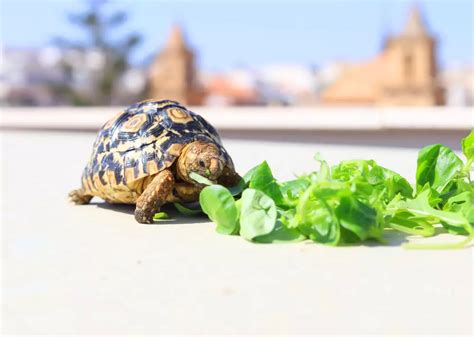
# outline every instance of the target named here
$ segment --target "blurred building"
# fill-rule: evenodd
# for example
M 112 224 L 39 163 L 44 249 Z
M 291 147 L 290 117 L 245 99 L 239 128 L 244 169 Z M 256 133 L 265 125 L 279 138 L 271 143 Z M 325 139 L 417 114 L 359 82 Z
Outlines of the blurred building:
M 418 8 L 413 7 L 401 33 L 386 37 L 381 52 L 369 61 L 359 64 L 333 63 L 320 67 L 297 64 L 280 64 L 266 65 L 260 68 L 242 67 L 212 74 L 197 70 L 195 54 L 188 44 L 181 27 L 174 26 L 164 47 L 157 55 L 149 68 L 131 65 L 114 77 L 112 91 L 107 99 L 100 89 L 111 66 L 110 57 L 104 50 L 95 48 L 77 48 L 48 46 L 36 49 L 6 49 L 2 51 L 2 66 L 0 70 L 0 105 L 125 105 L 143 99 L 143 93 L 147 91 L 146 98 L 163 99 L 173 99 L 189 105 L 313 105 L 326 104 L 427 106 L 431 105 L 472 106 L 474 102 L 474 69 L 471 65 L 446 68 L 439 72 L 437 65 L 437 40 L 429 31 Z
M 2 65 L 0 69 L 0 100 L 2 105 L 50 105 L 60 103 L 58 97 L 45 85 L 49 83 L 56 83 L 62 80 L 62 76 L 57 66 L 62 56 L 58 49 L 49 47 L 38 50 L 30 49 L 6 49 L 2 50 Z
M 274 106 L 301 105 L 314 105 L 319 104 L 320 93 L 337 78 L 343 66 L 336 63 L 320 68 L 296 64 L 274 64 L 255 69 L 241 67 L 232 69 L 228 71 L 215 74 L 201 73 L 201 79 L 207 94 L 205 105 L 270 105 Z
M 400 35 L 387 37 L 382 52 L 373 59 L 365 63 L 347 67 L 338 79 L 322 93 L 321 99 L 324 104 L 352 104 L 375 105 L 423 106 L 440 105 L 444 104 L 444 93 L 439 84 L 436 54 L 437 41 L 428 31 L 427 27 L 418 8 L 413 6 L 404 29 Z
M 474 106 L 474 66 L 457 66 L 444 70 L 440 75 L 443 87 L 445 88 L 446 96 L 446 105 L 451 106 Z
M 98 104 L 101 100 L 101 93 L 97 88 L 97 84 L 103 74 L 106 58 L 101 50 L 90 49 L 82 51 L 74 49 L 63 49 L 51 46 L 38 49 L 5 49 L 2 53 L 3 62 L 0 72 L 0 100 L 2 105 L 27 105 L 31 106 L 66 105 L 82 105 L 84 101 L 90 104 Z M 140 99 L 145 86 L 145 75 L 142 69 L 134 68 L 126 71 L 114 85 L 113 98 L 111 104 L 123 105 Z M 74 91 L 74 98 L 67 94 L 66 87 Z
M 262 95 L 261 84 L 255 71 L 243 68 L 238 68 L 227 72 L 216 74 L 201 74 L 207 95 L 205 102 L 206 105 L 219 106 L 229 106 L 231 105 L 238 106 L 261 105 L 265 103 Z
M 317 103 L 319 99 L 319 91 L 320 85 L 318 76 L 315 68 L 303 65 L 293 64 L 276 64 L 263 67 L 259 72 L 259 76 L 263 85 L 263 94 L 267 103 L 273 105 L 277 104 L 284 105 L 311 105 Z
M 193 52 L 187 44 L 182 30 L 179 26 L 174 26 L 165 47 L 158 53 L 150 69 L 149 76 L 149 89 L 148 98 L 161 99 L 170 99 L 178 101 L 183 104 L 197 105 L 201 105 L 204 99 L 205 93 L 199 83 L 196 75 L 195 56 Z

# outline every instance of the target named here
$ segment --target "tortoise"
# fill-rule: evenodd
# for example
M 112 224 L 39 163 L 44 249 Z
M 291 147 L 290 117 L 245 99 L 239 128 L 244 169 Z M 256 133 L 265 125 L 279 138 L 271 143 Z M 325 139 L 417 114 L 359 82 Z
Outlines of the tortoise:
M 237 185 L 241 178 L 235 171 L 233 161 L 223 146 L 220 137 L 215 128 L 199 115 L 190 111 L 178 102 L 170 100 L 147 100 L 132 105 L 105 123 L 101 129 L 94 144 L 91 157 L 83 172 L 81 188 L 69 192 L 70 200 L 76 204 L 88 204 L 95 195 L 112 204 L 135 204 L 135 219 L 140 223 L 152 223 L 154 214 L 158 212 L 163 204 L 173 202 L 188 202 L 197 201 L 203 186 L 190 177 L 192 171 L 216 183 L 229 187 Z

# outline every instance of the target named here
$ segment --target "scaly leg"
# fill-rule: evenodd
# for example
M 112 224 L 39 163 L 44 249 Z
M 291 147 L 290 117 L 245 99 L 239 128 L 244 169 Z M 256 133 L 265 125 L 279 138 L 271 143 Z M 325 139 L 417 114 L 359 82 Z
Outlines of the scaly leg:
M 166 202 L 167 197 L 174 187 L 174 178 L 172 172 L 169 170 L 164 170 L 157 174 L 149 184 L 137 200 L 135 212 L 135 219 L 140 223 L 153 223 L 153 215 L 159 211 L 161 206 Z

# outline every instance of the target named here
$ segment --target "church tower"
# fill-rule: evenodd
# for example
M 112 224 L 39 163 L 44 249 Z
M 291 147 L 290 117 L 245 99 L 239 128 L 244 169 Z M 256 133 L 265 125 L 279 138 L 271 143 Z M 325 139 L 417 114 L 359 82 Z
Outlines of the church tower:
M 429 33 L 418 7 L 413 7 L 410 12 L 404 28 L 400 34 L 388 37 L 383 45 L 383 51 L 369 61 L 353 65 L 348 65 L 337 80 L 322 92 L 321 98 L 322 104 L 378 105 L 387 106 L 431 106 L 444 104 L 444 92 L 439 85 L 437 77 L 438 70 L 436 56 L 437 40 Z
M 159 53 L 152 64 L 149 75 L 149 89 L 148 98 L 155 99 L 168 99 L 175 100 L 183 104 L 192 105 L 201 105 L 204 97 L 204 93 L 197 80 L 195 65 L 195 57 L 193 52 L 188 46 L 184 37 L 182 30 L 179 26 L 174 26 L 171 31 L 169 38 L 165 46 Z
M 398 36 L 392 37 L 387 39 L 384 52 L 386 58 L 385 73 L 382 79 L 377 103 L 381 105 L 439 105 L 444 104 L 444 97 L 443 92 L 438 85 L 437 80 L 436 39 L 430 35 L 418 7 L 413 7 L 410 12 L 403 31 Z

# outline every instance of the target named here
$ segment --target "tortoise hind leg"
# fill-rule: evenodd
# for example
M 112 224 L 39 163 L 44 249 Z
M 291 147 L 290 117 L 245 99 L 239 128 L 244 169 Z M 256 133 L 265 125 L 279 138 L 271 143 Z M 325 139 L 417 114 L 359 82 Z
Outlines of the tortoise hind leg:
M 174 180 L 173 173 L 169 170 L 164 170 L 159 172 L 148 185 L 138 199 L 136 203 L 135 216 L 136 221 L 140 223 L 153 223 L 153 216 L 159 211 L 161 206 L 166 203 L 167 198 L 174 188 Z
M 77 205 L 86 204 L 88 204 L 92 198 L 93 196 L 86 194 L 83 189 L 77 189 L 72 191 L 67 195 L 69 196 L 69 200 Z

